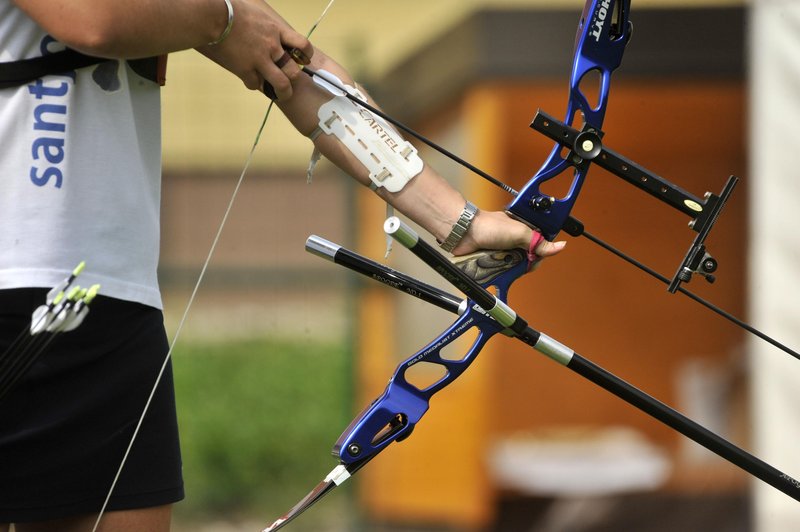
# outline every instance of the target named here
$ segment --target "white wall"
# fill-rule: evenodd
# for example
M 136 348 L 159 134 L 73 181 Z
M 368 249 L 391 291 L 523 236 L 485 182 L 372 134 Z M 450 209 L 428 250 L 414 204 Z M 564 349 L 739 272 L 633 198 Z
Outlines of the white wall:
M 749 250 L 750 282 L 750 317 L 756 326 L 782 340 L 796 350 L 800 349 L 800 198 L 800 58 L 800 4 L 797 0 L 753 0 L 751 23 L 751 169 L 749 178 L 751 203 Z M 795 478 L 800 478 L 800 361 L 754 338 L 750 344 L 754 451 L 762 459 Z M 800 530 L 800 503 L 760 482 L 755 482 L 756 530 L 763 532 L 778 532 Z

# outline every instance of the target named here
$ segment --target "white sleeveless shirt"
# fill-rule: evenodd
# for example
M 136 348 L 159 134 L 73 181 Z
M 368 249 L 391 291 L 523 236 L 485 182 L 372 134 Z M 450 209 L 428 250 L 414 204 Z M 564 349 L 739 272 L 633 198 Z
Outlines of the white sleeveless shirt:
M 16 88 L 0 89 L 0 288 L 50 287 L 62 280 L 83 260 L 87 265 L 78 282 L 82 286 L 101 283 L 100 294 L 161 308 L 157 277 L 161 165 L 160 94 L 158 85 L 135 74 L 124 61 L 110 61 L 62 75 L 52 75 Z M 36 23 L 7 0 L 0 0 L 0 63 L 29 58 L 64 49 L 50 37 Z

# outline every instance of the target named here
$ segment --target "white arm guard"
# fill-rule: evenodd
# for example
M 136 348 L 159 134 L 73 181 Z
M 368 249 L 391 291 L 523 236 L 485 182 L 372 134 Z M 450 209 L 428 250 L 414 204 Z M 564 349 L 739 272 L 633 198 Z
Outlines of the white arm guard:
M 315 75 L 314 82 L 334 94 L 334 98 L 321 106 L 318 111 L 319 128 L 323 133 L 335 136 L 368 170 L 373 190 L 384 186 L 388 192 L 400 192 L 410 180 L 422 171 L 423 163 L 415 148 L 407 141 L 387 122 L 345 97 L 342 91 Z M 335 81 L 352 95 L 365 102 L 367 98 L 354 87 L 346 85 L 332 74 L 323 70 L 325 76 Z

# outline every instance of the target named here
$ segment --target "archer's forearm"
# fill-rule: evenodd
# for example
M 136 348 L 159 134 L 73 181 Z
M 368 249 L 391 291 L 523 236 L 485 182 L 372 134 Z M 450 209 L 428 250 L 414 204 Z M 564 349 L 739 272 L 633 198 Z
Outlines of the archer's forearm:
M 70 47 L 87 54 L 112 58 L 130 58 L 151 56 L 200 46 L 211 42 L 220 35 L 227 25 L 227 9 L 223 0 L 139 0 L 135 1 L 109 0 L 13 0 L 16 5 L 59 41 Z
M 421 172 L 415 177 L 399 192 L 392 193 L 383 188 L 378 189 L 377 194 L 404 214 L 419 224 L 439 240 L 445 239 L 464 208 L 465 200 L 461 194 L 448 183 L 429 165 L 425 164 Z M 318 108 L 332 98 L 331 94 L 318 86 L 306 75 L 295 80 L 293 95 L 289 100 L 277 102 L 279 106 L 294 125 L 302 134 L 309 136 L 318 125 L 319 119 L 317 114 Z M 370 185 L 369 172 L 348 149 L 335 136 L 319 135 L 314 142 L 316 146 L 324 156 L 363 185 Z M 320 51 L 316 49 L 312 61 L 312 69 L 329 71 L 350 86 L 356 85 L 347 71 Z M 370 98 L 368 103 L 377 106 L 375 102 Z

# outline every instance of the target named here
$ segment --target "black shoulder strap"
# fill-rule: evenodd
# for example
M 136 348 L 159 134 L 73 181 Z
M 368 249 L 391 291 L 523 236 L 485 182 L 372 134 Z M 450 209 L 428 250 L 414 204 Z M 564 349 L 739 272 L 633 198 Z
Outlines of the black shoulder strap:
M 0 63 L 0 89 L 19 86 L 51 74 L 62 74 L 77 69 L 108 61 L 108 59 L 86 55 L 68 48 L 68 49 L 39 57 L 9 62 Z M 166 56 L 129 60 L 130 65 L 135 72 L 141 76 L 163 85 Z
M 162 86 L 166 84 L 166 68 L 168 55 L 164 54 L 159 56 L 130 60 L 127 61 L 130 67 L 139 75 Z

